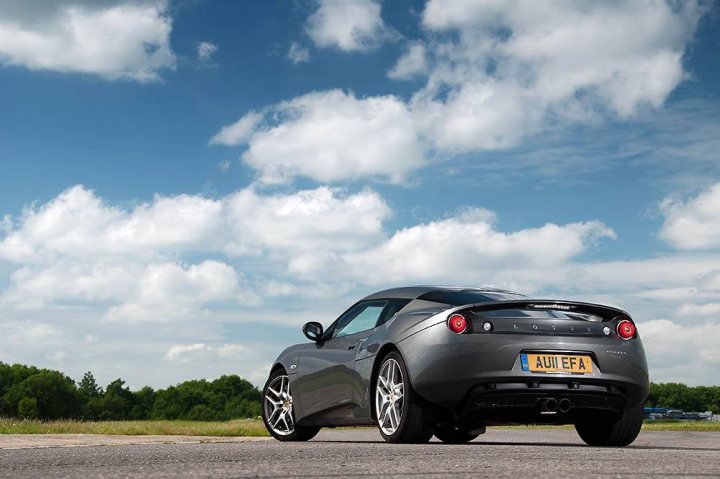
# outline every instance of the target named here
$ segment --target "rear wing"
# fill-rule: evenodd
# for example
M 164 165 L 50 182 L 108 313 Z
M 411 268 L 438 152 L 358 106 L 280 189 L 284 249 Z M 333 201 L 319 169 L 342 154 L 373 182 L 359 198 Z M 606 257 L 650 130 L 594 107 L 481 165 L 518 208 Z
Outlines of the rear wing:
M 485 311 L 516 310 L 555 311 L 569 314 L 588 315 L 593 315 L 602 318 L 602 321 L 609 321 L 619 316 L 630 318 L 629 314 L 623 310 L 608 306 L 590 303 L 577 302 L 560 300 L 530 299 L 526 300 L 514 300 L 491 302 L 478 303 L 460 306 L 451 312 L 460 312 L 469 310 L 478 313 Z

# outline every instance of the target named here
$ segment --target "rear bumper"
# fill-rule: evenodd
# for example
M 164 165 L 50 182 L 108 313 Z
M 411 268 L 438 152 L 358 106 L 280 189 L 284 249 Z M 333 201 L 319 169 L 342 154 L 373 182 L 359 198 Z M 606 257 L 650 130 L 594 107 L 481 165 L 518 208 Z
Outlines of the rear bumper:
M 618 416 L 626 407 L 627 397 L 622 391 L 614 387 L 595 385 L 534 382 L 530 384 L 520 383 L 494 383 L 480 385 L 472 388 L 454 411 L 458 417 L 484 423 L 490 425 L 494 424 L 531 423 L 560 424 L 573 422 L 577 418 L 592 415 L 606 415 L 610 417 Z
M 649 387 L 646 359 L 640 339 L 626 341 L 610 338 L 594 338 L 513 334 L 455 334 L 449 331 L 444 322 L 429 327 L 399 342 L 398 346 L 406 362 L 411 383 L 416 392 L 426 400 L 442 408 L 459 413 L 471 410 L 515 410 L 536 408 L 543 398 L 575 398 L 576 409 L 616 411 L 643 402 L 647 396 Z M 593 360 L 593 372 L 589 374 L 562 374 L 536 373 L 521 370 L 520 354 L 524 352 L 570 352 L 590 355 Z

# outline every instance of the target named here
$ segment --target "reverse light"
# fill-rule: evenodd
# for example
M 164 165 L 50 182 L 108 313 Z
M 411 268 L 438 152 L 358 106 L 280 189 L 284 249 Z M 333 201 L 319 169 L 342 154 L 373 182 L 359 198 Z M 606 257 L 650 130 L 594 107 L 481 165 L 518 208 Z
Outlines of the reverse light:
M 448 319 L 448 327 L 451 331 L 455 333 L 460 334 L 464 333 L 467 329 L 467 320 L 463 315 L 459 314 L 452 314 Z
M 621 320 L 617 325 L 616 331 L 619 337 L 624 340 L 630 340 L 635 336 L 636 332 L 636 327 L 631 321 L 627 320 Z

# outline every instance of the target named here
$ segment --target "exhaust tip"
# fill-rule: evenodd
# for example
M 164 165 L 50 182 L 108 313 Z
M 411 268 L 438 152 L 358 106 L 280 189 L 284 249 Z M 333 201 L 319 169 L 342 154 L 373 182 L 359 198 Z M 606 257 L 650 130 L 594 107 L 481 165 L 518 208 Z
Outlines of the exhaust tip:
M 540 409 L 542 413 L 556 413 L 558 408 L 558 401 L 553 398 L 545 398 L 540 401 Z
M 558 403 L 558 410 L 563 413 L 565 413 L 569 411 L 571 407 L 571 403 L 569 399 L 565 398 L 562 398 Z

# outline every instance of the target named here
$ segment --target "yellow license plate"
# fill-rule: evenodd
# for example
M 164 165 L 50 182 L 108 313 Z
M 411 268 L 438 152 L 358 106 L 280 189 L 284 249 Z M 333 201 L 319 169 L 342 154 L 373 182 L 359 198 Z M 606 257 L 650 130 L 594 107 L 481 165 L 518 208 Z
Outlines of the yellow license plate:
M 593 363 L 590 356 L 584 355 L 539 354 L 521 354 L 521 359 L 522 369 L 526 371 L 554 373 L 579 373 L 581 374 L 592 373 L 593 369 Z

